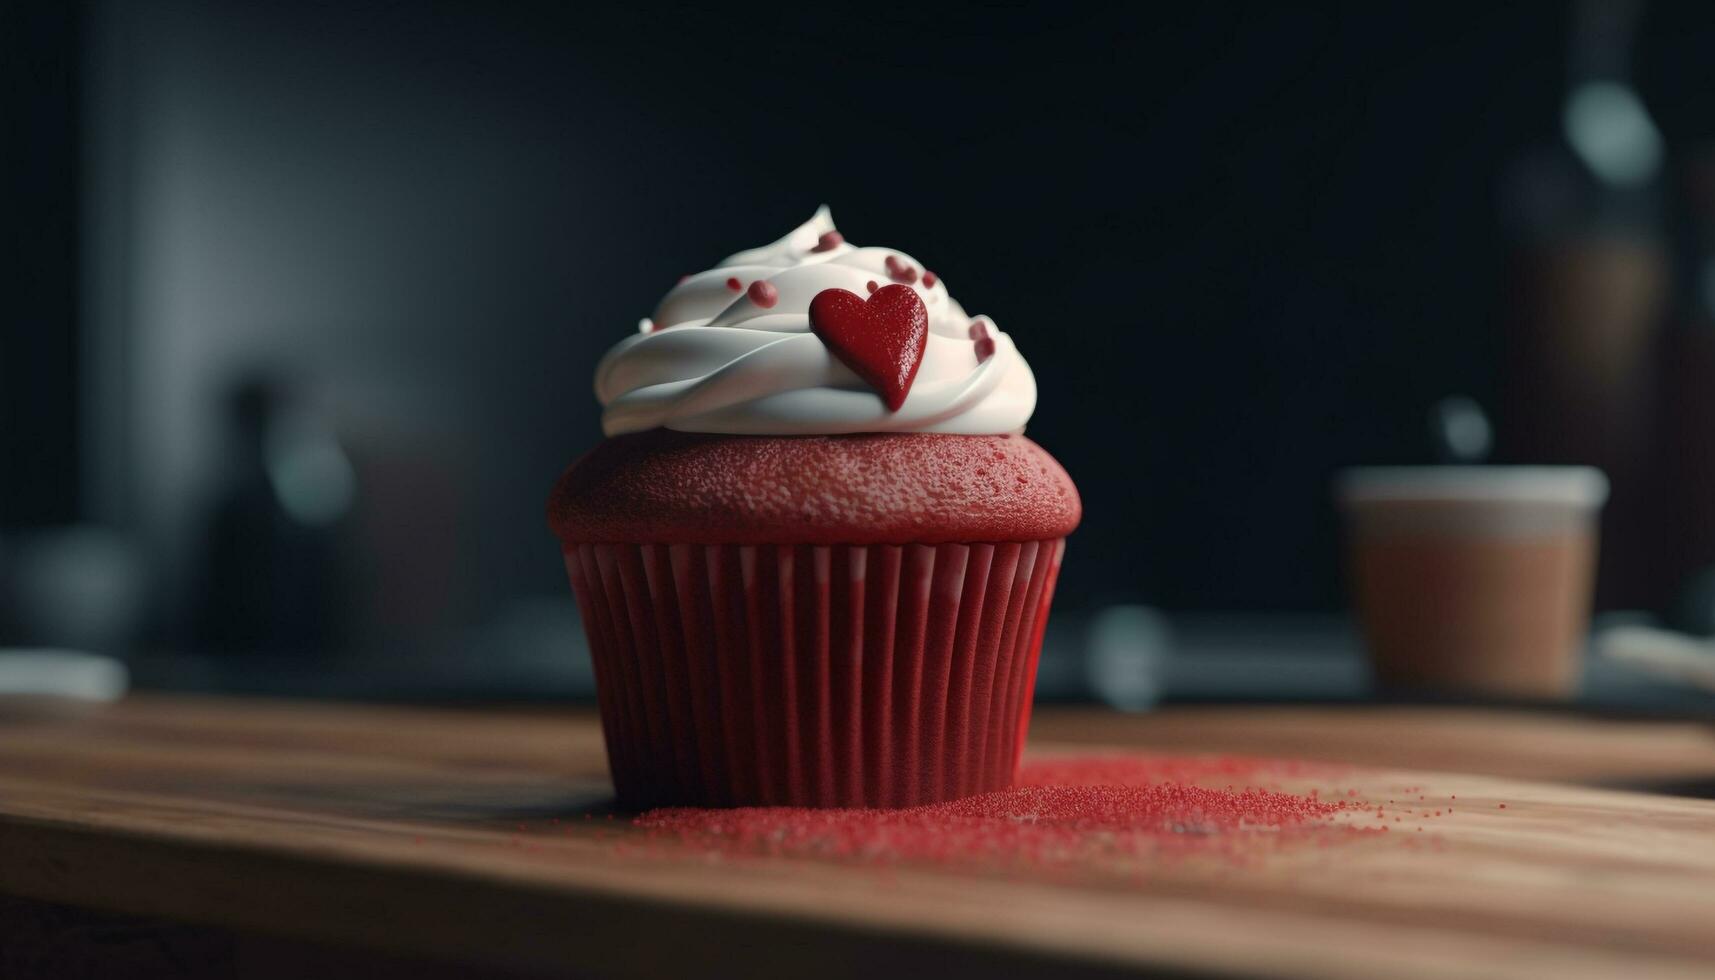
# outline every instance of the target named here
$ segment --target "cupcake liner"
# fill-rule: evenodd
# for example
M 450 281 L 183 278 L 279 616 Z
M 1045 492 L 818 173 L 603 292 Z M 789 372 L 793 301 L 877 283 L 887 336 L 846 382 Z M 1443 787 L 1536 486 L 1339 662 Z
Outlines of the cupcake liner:
M 626 806 L 693 805 L 908 806 L 1010 787 L 1023 748 L 1040 645 L 1065 542 L 1054 541 L 890 546 L 576 544 L 564 552 L 592 651 L 604 733 L 617 794 Z

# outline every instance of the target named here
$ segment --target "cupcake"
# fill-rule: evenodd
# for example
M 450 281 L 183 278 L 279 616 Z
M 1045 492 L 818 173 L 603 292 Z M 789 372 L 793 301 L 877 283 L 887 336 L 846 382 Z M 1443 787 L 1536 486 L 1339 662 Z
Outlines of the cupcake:
M 826 209 L 773 245 L 732 255 L 714 269 L 684 278 L 596 368 L 606 440 L 563 473 L 548 506 L 589 639 L 612 774 L 622 805 L 908 806 L 1005 788 L 1013 781 L 1028 723 L 1038 655 L 1067 535 L 1082 516 L 1077 490 L 1056 460 L 1021 433 L 1036 404 L 1034 376 L 1009 337 L 986 317 L 969 317 L 934 273 L 903 251 L 846 244 Z

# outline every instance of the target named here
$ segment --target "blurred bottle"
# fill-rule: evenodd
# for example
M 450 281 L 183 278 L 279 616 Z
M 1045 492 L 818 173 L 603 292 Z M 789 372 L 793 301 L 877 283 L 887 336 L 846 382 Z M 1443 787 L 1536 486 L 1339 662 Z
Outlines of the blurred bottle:
M 354 470 L 330 428 L 298 404 L 292 391 L 276 379 L 254 376 L 235 383 L 226 400 L 230 445 L 228 471 L 213 503 L 207 525 L 197 618 L 200 644 L 214 654 L 261 653 L 301 656 L 340 652 L 349 644 L 351 579 L 346 534 L 357 491 Z
M 1655 606 L 1664 590 L 1657 552 L 1659 525 L 1651 484 L 1656 402 L 1654 368 L 1670 281 L 1669 259 L 1660 222 L 1663 140 L 1629 81 L 1633 30 L 1639 3 L 1575 3 L 1561 143 L 1530 155 L 1513 170 L 1504 198 L 1513 239 L 1506 309 L 1502 396 L 1497 417 L 1499 455 L 1508 462 L 1590 464 L 1609 474 L 1613 494 L 1605 516 L 1597 602 L 1607 606 Z
M 1684 229 L 1672 327 L 1664 335 L 1661 365 L 1662 490 L 1665 507 L 1664 563 L 1666 576 L 1679 587 L 1669 616 L 1676 627 L 1702 633 L 1715 632 L 1715 145 L 1691 156 L 1684 166 Z

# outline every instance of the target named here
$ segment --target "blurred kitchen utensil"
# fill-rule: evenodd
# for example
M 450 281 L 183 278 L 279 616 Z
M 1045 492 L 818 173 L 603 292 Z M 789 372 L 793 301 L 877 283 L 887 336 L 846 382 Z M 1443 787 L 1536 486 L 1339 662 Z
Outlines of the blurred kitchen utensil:
M 1088 686 L 1104 703 L 1124 711 L 1143 711 L 1153 707 L 1163 696 L 1166 665 L 1173 644 L 1170 623 L 1163 614 L 1147 605 L 1123 604 L 1103 608 L 1091 618 L 1086 633 L 1085 668 Z
M 1637 668 L 1654 676 L 1675 681 L 1715 693 L 1715 642 L 1652 627 L 1627 625 L 1610 628 L 1597 635 L 1595 645 L 1599 655 Z
M 128 673 L 124 665 L 114 658 L 69 650 L 41 649 L 0 649 L 0 696 L 12 695 L 45 696 L 104 702 L 117 700 L 125 694 L 129 684 Z
M 132 539 L 110 528 L 85 524 L 37 529 L 0 540 L 0 643 L 121 653 L 134 642 L 143 618 L 148 588 L 147 572 Z

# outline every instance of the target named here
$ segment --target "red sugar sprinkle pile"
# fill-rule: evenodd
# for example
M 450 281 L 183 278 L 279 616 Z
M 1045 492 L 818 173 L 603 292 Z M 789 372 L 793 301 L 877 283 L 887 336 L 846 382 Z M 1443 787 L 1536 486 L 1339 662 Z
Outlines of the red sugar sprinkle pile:
M 1170 759 L 1110 756 L 1053 760 L 1026 766 L 1015 789 L 900 810 L 773 808 L 708 809 L 668 808 L 645 812 L 633 822 L 655 843 L 686 845 L 719 856 L 762 856 L 815 858 L 884 865 L 928 863 L 986 869 L 1122 871 L 1154 858 L 1208 853 L 1239 862 L 1291 840 L 1329 843 L 1331 839 L 1382 832 L 1330 819 L 1361 805 L 1344 801 L 1330 802 L 1254 786 L 1217 788 L 1196 783 L 1253 776 L 1272 764 L 1245 759 Z
M 1341 767 L 1295 760 L 1266 759 L 1243 756 L 1164 756 L 1107 754 L 1100 755 L 1047 757 L 1030 761 L 1023 766 L 1017 777 L 1018 786 L 1073 785 L 1145 785 L 1167 782 L 1182 782 L 1206 785 L 1218 784 L 1233 789 L 1232 780 L 1260 780 L 1266 776 L 1331 778 L 1347 771 Z M 1310 795 L 1314 799 L 1319 792 L 1312 788 Z
M 817 253 L 831 251 L 844 242 L 843 235 L 835 229 L 821 234 L 818 238 L 817 244 L 810 250 Z

